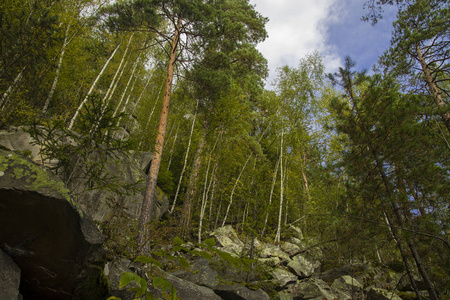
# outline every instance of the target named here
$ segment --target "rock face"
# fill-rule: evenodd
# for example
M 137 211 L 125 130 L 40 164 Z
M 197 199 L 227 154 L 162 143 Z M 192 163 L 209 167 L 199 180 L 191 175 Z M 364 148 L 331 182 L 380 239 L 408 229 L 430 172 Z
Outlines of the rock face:
M 107 285 L 101 287 L 104 258 L 104 253 L 102 247 L 103 237 L 95 225 L 71 199 L 68 191 L 61 182 L 50 173 L 43 170 L 29 160 L 16 153 L 0 150 L 0 246 L 14 261 L 21 270 L 21 291 L 25 299 L 100 299 L 107 295 Z
M 20 274 L 20 269 L 8 255 L 0 249 L 0 299 L 7 300 L 17 300 L 19 296 Z

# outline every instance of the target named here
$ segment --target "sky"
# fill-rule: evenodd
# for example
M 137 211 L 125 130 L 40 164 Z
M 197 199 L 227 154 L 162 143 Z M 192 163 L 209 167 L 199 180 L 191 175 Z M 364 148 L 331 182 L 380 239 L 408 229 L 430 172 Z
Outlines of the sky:
M 392 23 L 395 19 L 395 7 L 385 7 L 383 18 L 374 26 L 366 22 L 361 21 L 361 17 L 367 13 L 363 8 L 364 0 L 250 0 L 251 5 L 255 5 L 256 11 L 269 18 L 266 28 L 269 36 L 265 41 L 257 46 L 258 50 L 268 59 L 269 71 L 269 77 L 265 86 L 269 88 L 276 76 L 276 69 L 285 65 L 296 67 L 301 59 L 311 52 L 318 51 L 323 58 L 326 72 L 335 72 L 343 63 L 345 57 L 350 56 L 357 64 L 355 69 L 360 70 L 366 69 L 370 70 L 379 57 L 389 46 L 392 30 Z

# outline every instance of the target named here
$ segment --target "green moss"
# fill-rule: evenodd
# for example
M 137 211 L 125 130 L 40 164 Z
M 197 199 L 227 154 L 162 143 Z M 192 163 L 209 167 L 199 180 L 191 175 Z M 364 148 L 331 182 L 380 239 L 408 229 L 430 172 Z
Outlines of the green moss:
M 75 207 L 80 215 L 83 216 L 82 210 L 72 201 L 69 191 L 62 181 L 53 179 L 49 173 L 41 168 L 37 165 L 25 159 L 17 153 L 4 151 L 0 151 L 0 171 L 4 172 L 10 169 L 12 172 L 11 176 L 14 178 L 19 180 L 25 178 L 25 187 L 31 190 L 36 190 L 47 189 L 55 192 L 60 195 Z

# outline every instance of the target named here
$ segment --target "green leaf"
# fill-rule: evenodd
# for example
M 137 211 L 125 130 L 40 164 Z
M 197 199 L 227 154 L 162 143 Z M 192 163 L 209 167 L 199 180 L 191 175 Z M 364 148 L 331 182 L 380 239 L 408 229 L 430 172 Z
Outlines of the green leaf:
M 122 288 L 127 285 L 134 280 L 137 284 L 142 278 L 138 275 L 134 273 L 128 272 L 127 273 L 123 273 L 121 279 L 120 278 L 119 288 Z
M 114 296 L 110 296 L 112 297 L 107 298 L 107 300 L 120 300 L 122 299 Z
M 183 257 L 178 257 L 178 260 L 181 265 L 185 268 L 190 268 L 190 265 L 188 261 Z
M 211 256 L 208 252 L 204 251 L 201 251 L 199 252 L 202 257 L 206 259 L 211 260 L 213 259 L 212 254 Z
M 185 243 L 185 242 L 178 237 L 175 237 L 173 240 L 174 244 L 181 245 Z
M 211 239 L 207 239 L 203 242 L 207 245 L 210 246 L 215 246 L 216 244 L 216 242 L 214 238 L 209 238 Z

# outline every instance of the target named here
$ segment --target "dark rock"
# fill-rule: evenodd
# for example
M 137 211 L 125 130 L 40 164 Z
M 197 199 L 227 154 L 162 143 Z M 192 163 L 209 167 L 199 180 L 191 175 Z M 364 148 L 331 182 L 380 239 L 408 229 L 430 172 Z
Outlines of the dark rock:
M 351 299 L 349 296 L 331 287 L 325 282 L 322 280 L 313 278 L 309 278 L 300 282 L 293 288 L 292 293 L 293 299 L 298 300 L 304 300 L 309 299 L 318 300 L 327 299 L 331 300 L 336 299 L 344 300 L 347 299 Z
M 252 290 L 242 285 L 235 284 L 237 285 L 221 285 L 214 288 L 214 292 L 220 296 L 224 300 L 270 300 L 270 298 L 262 289 Z
M 332 283 L 337 279 L 345 275 L 351 276 L 359 281 L 362 285 L 370 278 L 370 274 L 375 272 L 375 271 L 372 265 L 364 263 L 358 263 L 356 264 L 348 265 L 342 266 L 344 267 L 328 270 L 320 273 L 319 278 L 327 282 Z
M 201 286 L 205 286 L 209 288 L 213 288 L 219 285 L 220 283 L 219 275 L 217 271 L 210 266 L 210 260 L 203 258 L 198 258 L 190 265 L 191 267 L 189 271 L 182 270 L 171 273 L 180 278 L 196 284 Z
M 108 291 L 107 282 L 103 276 L 104 254 L 102 247 L 103 237 L 94 224 L 71 199 L 68 191 L 61 182 L 50 173 L 41 169 L 35 164 L 16 153 L 0 150 L 0 229 L 0 246 L 15 262 L 21 270 L 21 291 L 25 299 L 98 299 L 107 296 Z
M 5 300 L 17 300 L 19 296 L 20 274 L 21 273 L 19 268 L 9 256 L 4 252 L 0 248 L 0 299 Z
M 134 265 L 130 260 L 122 259 L 114 262 L 109 262 L 105 265 L 104 272 L 108 279 L 110 286 L 110 291 L 111 295 L 119 298 L 122 300 L 131 300 L 135 299 L 135 292 L 129 291 L 127 287 L 119 288 L 120 281 L 123 273 L 134 272 L 130 268 L 130 266 Z
M 309 277 L 315 273 L 320 267 L 320 262 L 302 255 L 297 255 L 289 262 L 287 266 L 291 270 L 301 278 L 304 278 Z
M 170 282 L 173 286 L 175 288 L 177 297 L 183 300 L 221 300 L 221 298 L 211 289 L 204 286 L 200 286 L 188 281 L 184 280 L 173 275 L 160 270 L 158 275 L 164 278 Z
M 371 288 L 368 289 L 366 299 L 371 300 L 401 300 L 401 298 L 395 294 L 384 289 L 371 287 Z

